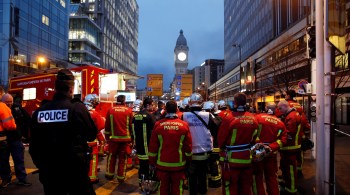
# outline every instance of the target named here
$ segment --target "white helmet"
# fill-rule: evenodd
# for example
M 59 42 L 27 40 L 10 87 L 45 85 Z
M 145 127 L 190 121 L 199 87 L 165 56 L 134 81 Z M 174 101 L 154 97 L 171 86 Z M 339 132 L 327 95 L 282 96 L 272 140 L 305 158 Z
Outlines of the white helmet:
M 99 103 L 99 96 L 95 94 L 89 94 L 85 96 L 84 103 L 88 110 L 90 110 L 96 107 Z
M 134 102 L 132 111 L 135 112 L 139 112 L 142 105 L 142 101 L 140 99 L 136 99 L 138 100 L 134 100 L 136 101 Z
M 203 106 L 203 110 L 210 110 L 214 109 L 215 106 L 213 102 L 211 101 L 206 101 L 208 102 L 204 102 Z
M 187 108 L 185 107 L 188 106 L 190 99 L 190 97 L 187 97 L 183 99 L 181 103 L 181 108 L 183 109 Z
M 202 96 L 198 93 L 194 93 L 190 96 L 190 100 L 189 103 L 190 107 L 200 107 L 202 106 L 203 100 Z
M 225 101 L 223 100 L 219 100 L 218 103 L 218 107 L 219 111 L 221 109 L 226 109 L 227 107 L 227 105 Z

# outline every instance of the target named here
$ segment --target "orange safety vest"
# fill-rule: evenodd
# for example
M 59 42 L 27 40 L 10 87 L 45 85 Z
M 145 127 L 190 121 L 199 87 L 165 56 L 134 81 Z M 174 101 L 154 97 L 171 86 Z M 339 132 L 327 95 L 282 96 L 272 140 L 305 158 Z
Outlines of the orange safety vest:
M 11 110 L 7 105 L 1 102 L 0 103 L 0 136 L 3 136 L 1 135 L 4 131 L 15 130 L 16 130 L 16 126 L 15 121 L 12 115 Z M 4 141 L 2 140 L 0 140 L 0 141 Z

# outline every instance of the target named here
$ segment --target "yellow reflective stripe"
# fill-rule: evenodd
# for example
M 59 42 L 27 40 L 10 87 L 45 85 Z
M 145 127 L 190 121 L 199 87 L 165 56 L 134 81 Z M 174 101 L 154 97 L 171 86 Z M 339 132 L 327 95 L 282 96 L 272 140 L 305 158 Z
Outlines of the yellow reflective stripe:
M 258 131 L 259 130 L 255 129 L 253 134 L 252 137 L 252 141 L 254 137 L 256 134 L 257 136 Z
M 147 135 L 147 130 L 146 125 L 147 124 L 143 123 L 143 134 L 144 148 L 146 156 L 148 154 L 148 150 Z
M 231 139 L 230 145 L 233 146 L 235 144 L 237 132 L 237 129 L 233 129 Z
M 186 163 L 186 161 L 174 163 L 163 162 L 161 161 L 157 161 L 157 164 L 165 167 L 180 167 L 185 165 Z
M 220 148 L 213 148 L 212 152 L 217 153 L 221 152 L 220 151 Z
M 207 155 L 192 155 L 192 160 L 207 160 L 209 156 L 210 155 L 205 154 Z
M 2 120 L 3 123 L 7 122 L 13 119 L 13 116 L 9 116 L 9 117 Z
M 298 146 L 286 146 L 279 149 L 281 150 L 289 150 L 300 149 L 301 147 L 301 145 L 296 145 Z
M 259 124 L 258 128 L 257 133 L 256 141 L 259 141 L 260 140 L 260 136 L 262 128 L 262 124 Z
M 253 194 L 255 195 L 259 194 L 257 192 L 257 188 L 255 175 L 253 175 Z
M 130 135 L 129 129 L 130 131 L 129 126 L 129 119 L 130 121 L 129 116 L 127 116 L 126 127 L 127 132 L 127 136 L 131 136 Z
M 183 193 L 183 181 L 184 183 L 183 179 L 180 180 L 179 189 L 179 193 L 180 191 L 179 195 L 182 195 Z
M 158 153 L 155 153 L 150 152 L 149 151 L 148 156 L 154 157 L 157 156 Z
M 96 179 L 97 177 L 95 173 L 96 171 L 96 156 L 98 155 L 94 154 L 91 156 L 93 156 L 92 163 L 90 179 Z
M 301 123 L 300 125 L 299 123 L 298 128 L 295 138 L 295 144 L 297 147 L 298 143 L 299 135 L 301 127 Z
M 192 156 L 192 152 L 189 153 L 185 152 L 185 155 L 189 157 L 190 156 Z
M 114 139 L 112 138 L 117 139 L 129 139 L 132 137 L 130 135 L 124 136 L 112 136 L 114 135 L 110 136 L 110 139 Z
M 230 181 L 225 181 L 225 193 L 226 195 L 230 195 Z
M 182 162 L 183 160 L 182 148 L 183 146 L 183 141 L 185 137 L 183 134 L 180 138 L 179 149 L 178 147 L 179 158 L 179 162 Z
M 281 149 L 283 146 L 283 144 L 280 139 L 277 139 L 276 141 L 278 144 Z
M 138 154 L 137 157 L 142 160 L 148 160 L 148 155 L 144 155 Z
M 111 125 L 110 123 L 111 127 L 111 131 L 113 137 L 114 135 L 114 129 L 113 116 L 114 115 L 110 114 L 110 121 Z
M 285 189 L 287 191 L 291 193 L 296 193 L 297 191 L 295 184 L 295 178 L 293 165 L 290 165 L 290 169 L 291 183 L 290 190 L 287 186 Z
M 252 160 L 251 159 L 252 159 L 251 152 L 250 155 L 250 159 L 237 159 L 231 157 L 232 152 L 229 151 L 228 154 L 228 162 L 232 163 L 247 164 L 251 164 Z M 219 161 L 220 160 L 221 161 L 225 161 L 225 158 L 224 157 L 220 157 Z
M 134 138 L 134 146 L 136 141 L 136 137 L 135 130 L 134 123 L 132 123 L 132 130 Z
M 110 170 L 110 166 L 111 162 L 110 162 L 112 157 L 112 153 L 109 153 L 107 160 L 107 166 L 106 175 L 110 176 L 114 176 L 114 173 L 110 173 L 109 170 Z
M 160 163 L 160 156 L 162 149 L 163 144 L 163 140 L 162 135 L 159 135 L 157 136 L 160 143 L 160 148 L 159 146 L 158 152 L 159 156 L 158 154 L 158 158 L 157 163 L 159 161 Z

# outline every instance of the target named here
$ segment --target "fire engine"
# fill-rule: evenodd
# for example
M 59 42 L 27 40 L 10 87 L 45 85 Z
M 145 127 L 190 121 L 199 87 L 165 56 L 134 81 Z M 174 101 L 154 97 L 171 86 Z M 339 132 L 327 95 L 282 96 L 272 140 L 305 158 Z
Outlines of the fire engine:
M 142 77 L 128 73 L 118 72 L 114 72 L 91 65 L 83 65 L 78 67 L 69 69 L 74 73 L 75 81 L 74 96 L 83 100 L 87 94 L 97 94 L 100 98 L 100 103 L 96 109 L 103 116 L 105 116 L 108 109 L 112 107 L 115 101 L 115 96 L 121 94 L 126 95 L 127 102 L 133 102 L 136 98 L 135 88 L 128 86 L 129 81 L 134 81 Z M 56 76 L 59 69 L 53 69 L 43 73 L 39 73 L 17 77 L 10 78 L 9 93 L 13 95 L 15 100 L 20 99 L 24 109 L 31 114 L 43 103 L 52 99 L 54 92 L 54 88 Z

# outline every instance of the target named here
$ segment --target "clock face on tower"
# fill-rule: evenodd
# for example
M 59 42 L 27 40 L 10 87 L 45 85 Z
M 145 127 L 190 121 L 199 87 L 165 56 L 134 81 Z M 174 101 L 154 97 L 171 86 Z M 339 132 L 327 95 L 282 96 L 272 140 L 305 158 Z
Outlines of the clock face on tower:
M 177 56 L 178 60 L 183 61 L 185 61 L 187 57 L 187 56 L 184 52 L 180 52 Z

